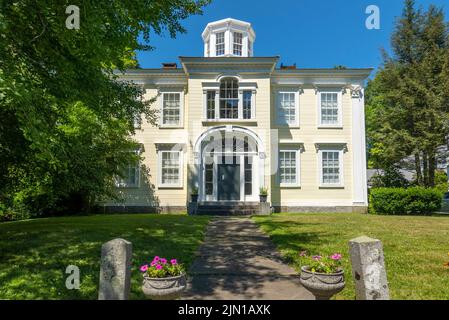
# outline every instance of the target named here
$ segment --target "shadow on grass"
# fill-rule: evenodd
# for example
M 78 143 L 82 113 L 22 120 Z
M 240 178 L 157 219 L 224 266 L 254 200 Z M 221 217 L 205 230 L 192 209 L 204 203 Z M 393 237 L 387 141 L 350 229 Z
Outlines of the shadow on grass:
M 153 256 L 158 255 L 177 259 L 189 267 L 193 260 L 193 256 L 203 237 L 208 218 L 204 217 L 171 216 L 167 215 L 122 215 L 102 216 L 52 218 L 0 225 L 0 299 L 97 299 L 99 275 L 101 244 L 115 238 L 123 238 L 133 243 L 131 299 L 144 298 L 140 288 L 141 282 L 140 265 L 150 260 Z M 68 290 L 65 286 L 65 280 L 68 275 L 64 272 L 69 264 L 79 266 L 81 279 L 80 290 Z

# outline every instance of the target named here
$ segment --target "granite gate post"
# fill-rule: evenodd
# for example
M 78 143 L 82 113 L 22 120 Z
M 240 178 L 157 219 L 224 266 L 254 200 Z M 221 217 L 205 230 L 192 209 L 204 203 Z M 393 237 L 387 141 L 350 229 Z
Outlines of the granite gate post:
M 132 248 L 132 243 L 123 239 L 114 239 L 102 245 L 101 252 L 101 262 L 98 300 L 128 300 L 130 291 L 131 270 Z
M 382 244 L 380 240 L 370 238 L 366 236 L 362 236 L 349 241 L 349 246 L 352 268 L 352 272 L 355 284 L 356 298 L 358 300 L 389 300 L 389 292 L 386 273 Z

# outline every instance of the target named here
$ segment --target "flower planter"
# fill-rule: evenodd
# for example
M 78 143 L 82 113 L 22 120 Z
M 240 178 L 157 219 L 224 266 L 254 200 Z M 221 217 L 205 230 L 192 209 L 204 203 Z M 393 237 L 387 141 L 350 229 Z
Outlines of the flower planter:
M 260 202 L 262 203 L 266 203 L 267 201 L 267 195 L 261 195 L 259 196 L 260 198 Z
M 142 289 L 144 294 L 149 298 L 153 300 L 171 300 L 178 299 L 186 288 L 186 278 L 185 274 L 181 274 L 181 275 L 173 277 L 161 278 L 152 278 L 144 274 Z
M 343 290 L 345 286 L 344 271 L 342 270 L 336 273 L 328 274 L 312 272 L 309 270 L 307 266 L 301 268 L 300 280 L 301 284 L 315 296 L 317 300 L 328 300 L 334 295 Z
M 191 200 L 194 204 L 195 203 L 198 201 L 198 194 L 191 194 Z

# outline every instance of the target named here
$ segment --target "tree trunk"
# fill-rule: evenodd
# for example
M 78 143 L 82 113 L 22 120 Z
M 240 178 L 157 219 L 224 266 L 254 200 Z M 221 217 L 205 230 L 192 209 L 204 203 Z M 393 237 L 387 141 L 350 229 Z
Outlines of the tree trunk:
M 436 160 L 435 153 L 436 152 L 432 151 L 430 152 L 429 153 L 429 164 L 428 168 L 429 172 L 429 185 L 430 187 L 434 187 L 435 185 L 435 178 Z
M 429 186 L 429 174 L 428 157 L 427 152 L 423 152 L 423 185 L 427 187 Z
M 416 180 L 418 185 L 422 185 L 422 177 L 421 164 L 419 152 L 416 152 L 415 155 L 415 162 Z

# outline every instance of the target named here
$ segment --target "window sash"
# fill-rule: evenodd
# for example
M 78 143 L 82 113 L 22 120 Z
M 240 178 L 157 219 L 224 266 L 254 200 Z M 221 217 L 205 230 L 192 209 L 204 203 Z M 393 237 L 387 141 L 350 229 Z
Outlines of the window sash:
M 341 151 L 326 150 L 328 151 L 321 151 L 321 183 L 324 185 L 341 185 L 341 161 L 340 157 Z
M 234 32 L 233 35 L 233 51 L 234 55 L 236 55 L 241 56 L 242 54 L 243 34 L 238 32 Z
M 179 126 L 181 122 L 181 93 L 163 93 L 162 114 L 162 125 L 167 126 Z
M 126 188 L 132 188 L 139 187 L 140 179 L 140 164 L 138 161 L 133 163 L 128 163 L 125 167 L 122 172 L 123 177 L 118 177 L 116 181 L 116 185 L 119 187 Z
M 252 91 L 245 91 L 247 90 L 243 91 L 243 119 L 251 119 L 252 117 Z
M 278 119 L 280 124 L 284 123 L 290 125 L 297 125 L 297 100 L 296 102 L 297 97 L 295 92 L 278 92 Z
M 279 177 L 281 186 L 297 186 L 299 179 L 298 180 L 299 172 L 299 159 L 297 150 L 281 150 L 279 153 Z
M 177 187 L 181 186 L 182 182 L 182 156 L 180 151 L 160 151 L 160 186 L 173 186 Z
M 216 34 L 216 54 L 217 56 L 224 55 L 225 51 L 225 33 L 223 32 L 221 32 Z
M 216 98 L 216 92 L 211 90 L 208 90 L 206 94 L 206 111 L 207 119 L 215 119 L 215 105 L 216 101 L 215 96 Z
M 337 125 L 341 125 L 341 103 L 340 92 L 334 91 L 327 91 L 323 92 L 320 92 L 320 112 L 319 110 L 320 118 L 320 125 L 327 126 Z

